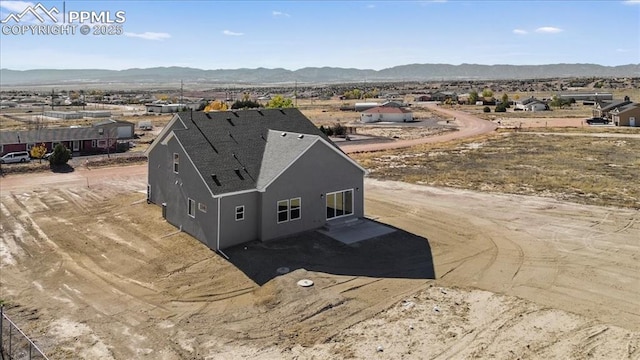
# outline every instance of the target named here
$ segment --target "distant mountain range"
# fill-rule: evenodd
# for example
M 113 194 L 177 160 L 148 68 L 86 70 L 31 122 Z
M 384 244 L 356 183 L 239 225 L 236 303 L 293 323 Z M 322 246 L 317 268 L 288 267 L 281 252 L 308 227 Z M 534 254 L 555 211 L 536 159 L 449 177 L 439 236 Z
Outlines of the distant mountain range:
M 605 66 L 593 64 L 508 65 L 488 65 L 466 64 L 457 65 L 441 64 L 409 64 L 379 70 L 327 67 L 309 67 L 296 70 L 259 68 L 255 69 L 230 69 L 206 70 L 184 67 L 158 67 L 142 69 L 137 68 L 124 70 L 72 69 L 65 70 L 47 69 L 16 71 L 18 70 L 0 69 L 0 86 L 62 85 L 121 84 L 157 84 L 178 83 L 182 80 L 186 83 L 217 84 L 246 84 L 307 83 L 321 83 L 419 81 L 450 80 L 483 80 L 594 77 L 640 77 L 640 64 L 633 64 L 617 66 Z

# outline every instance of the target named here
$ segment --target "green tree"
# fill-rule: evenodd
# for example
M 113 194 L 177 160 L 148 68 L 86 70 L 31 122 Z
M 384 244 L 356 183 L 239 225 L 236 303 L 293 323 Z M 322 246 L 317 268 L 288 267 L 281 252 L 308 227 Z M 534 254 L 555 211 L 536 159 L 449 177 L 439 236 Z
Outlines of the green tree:
M 71 151 L 62 144 L 58 143 L 55 147 L 53 152 L 51 156 L 49 157 L 50 165 L 54 166 L 59 165 L 64 165 L 68 162 L 71 157 Z
M 46 153 L 47 149 L 44 143 L 41 143 L 41 144 L 33 146 L 30 150 L 30 155 L 31 157 L 36 159 L 40 159 L 41 163 L 42 159 Z
M 485 88 L 482 92 L 482 97 L 486 98 L 490 98 L 493 97 L 493 91 L 491 89 L 487 88 Z
M 292 99 L 283 97 L 282 95 L 276 95 L 264 106 L 267 108 L 290 108 L 294 107 Z
M 261 104 L 255 101 L 253 101 L 249 99 L 245 99 L 241 100 L 237 100 L 231 105 L 231 109 L 241 109 L 256 108 L 260 108 Z
M 362 91 L 358 89 L 354 89 L 347 91 L 343 94 L 346 99 L 361 99 L 363 95 Z
M 491 109 L 487 106 L 486 105 L 483 109 L 483 112 L 486 113 L 490 113 L 491 111 Z
M 500 104 L 496 106 L 494 112 L 506 112 L 506 107 L 505 103 L 500 103 Z
M 505 93 L 504 93 L 501 98 L 502 103 L 505 104 L 506 107 L 509 107 L 509 98 L 507 94 Z
M 478 92 L 476 91 L 471 91 L 469 94 L 468 102 L 470 105 L 474 105 L 478 100 Z

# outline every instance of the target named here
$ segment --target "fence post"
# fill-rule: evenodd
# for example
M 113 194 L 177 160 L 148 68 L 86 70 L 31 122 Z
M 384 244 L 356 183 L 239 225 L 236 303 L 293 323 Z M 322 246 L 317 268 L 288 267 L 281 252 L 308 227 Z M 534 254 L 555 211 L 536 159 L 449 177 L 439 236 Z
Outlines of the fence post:
M 4 348 L 3 343 L 3 319 L 4 317 L 3 306 L 0 306 L 0 358 L 4 359 L 3 352 Z

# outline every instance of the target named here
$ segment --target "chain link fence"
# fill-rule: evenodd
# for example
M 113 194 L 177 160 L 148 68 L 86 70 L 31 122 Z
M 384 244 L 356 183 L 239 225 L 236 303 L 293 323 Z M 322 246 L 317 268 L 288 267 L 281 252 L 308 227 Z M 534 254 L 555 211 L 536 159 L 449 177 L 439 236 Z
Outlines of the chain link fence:
M 0 306 L 0 359 L 5 360 L 50 360 L 10 319 L 4 312 L 3 308 Z

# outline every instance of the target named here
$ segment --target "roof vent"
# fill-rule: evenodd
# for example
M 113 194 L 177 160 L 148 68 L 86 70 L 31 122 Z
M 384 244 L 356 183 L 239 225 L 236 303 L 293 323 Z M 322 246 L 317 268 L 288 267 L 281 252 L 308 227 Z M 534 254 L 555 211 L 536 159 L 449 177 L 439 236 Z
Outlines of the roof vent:
M 304 134 L 299 134 L 298 137 L 298 139 L 300 139 L 304 138 Z
M 235 153 L 232 153 L 233 158 L 237 160 L 238 159 Z
M 282 108 L 279 109 L 279 110 L 282 114 L 286 115 L 286 114 Z
M 239 169 L 235 168 L 237 169 L 234 169 L 235 172 L 238 177 L 242 180 L 244 180 L 244 178 L 241 173 Z
M 262 140 L 266 141 L 266 137 L 265 139 L 264 135 L 261 134 L 260 136 Z
M 257 110 L 257 111 L 261 116 L 265 116 L 264 115 L 261 110 Z
M 207 118 L 210 119 L 211 119 L 211 117 L 209 113 L 210 112 L 205 112 Z
M 229 123 L 231 126 L 235 126 L 236 125 L 232 122 L 231 118 L 226 118 L 226 119 Z
M 217 186 L 221 186 L 221 184 L 216 174 L 211 174 L 212 180 L 215 182 Z
M 284 137 L 288 134 L 286 132 L 282 132 L 281 135 L 283 137 Z

